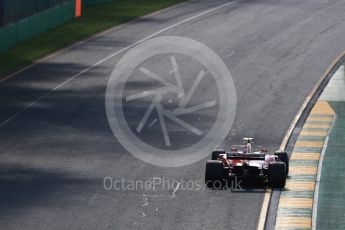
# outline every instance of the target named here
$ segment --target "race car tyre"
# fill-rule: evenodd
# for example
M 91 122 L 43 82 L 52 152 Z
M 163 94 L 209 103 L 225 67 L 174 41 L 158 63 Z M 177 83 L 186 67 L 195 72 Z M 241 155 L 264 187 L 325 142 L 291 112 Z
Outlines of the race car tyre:
M 278 151 L 273 154 L 279 157 L 277 158 L 281 159 L 279 160 L 285 163 L 286 167 L 286 175 L 288 175 L 289 171 L 289 160 L 288 153 L 283 151 Z
M 276 188 L 281 188 L 285 187 L 286 181 L 286 167 L 284 162 L 271 162 L 268 167 L 268 182 L 271 187 Z
M 206 164 L 205 179 L 205 183 L 208 188 L 219 189 L 223 188 L 225 172 L 223 165 L 224 164 L 220 161 L 214 160 L 208 160 Z
M 214 160 L 217 160 L 219 156 L 219 154 L 225 154 L 225 150 L 221 149 L 217 149 L 213 150 L 212 154 L 212 158 L 210 159 Z

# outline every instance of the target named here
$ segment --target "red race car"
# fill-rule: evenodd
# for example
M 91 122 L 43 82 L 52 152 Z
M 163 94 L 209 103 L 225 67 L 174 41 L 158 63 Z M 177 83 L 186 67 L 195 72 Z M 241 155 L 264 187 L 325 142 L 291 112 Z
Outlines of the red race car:
M 205 181 L 208 188 L 218 188 L 227 182 L 231 182 L 235 179 L 246 180 L 262 180 L 272 187 L 277 188 L 282 188 L 286 185 L 286 180 L 289 170 L 289 159 L 288 152 L 278 151 L 273 154 L 267 153 L 267 149 L 260 146 L 254 146 L 253 144 L 254 138 L 244 138 L 244 145 L 238 146 L 232 146 L 229 153 L 222 149 L 215 149 L 212 153 L 212 160 L 208 160 L 206 164 Z

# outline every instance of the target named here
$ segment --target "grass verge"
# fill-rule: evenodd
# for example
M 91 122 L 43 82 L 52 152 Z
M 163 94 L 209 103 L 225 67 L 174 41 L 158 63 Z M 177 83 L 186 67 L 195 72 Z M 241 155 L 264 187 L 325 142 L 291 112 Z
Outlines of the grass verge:
M 0 54 L 0 78 L 1 78 L 22 68 L 34 62 L 35 60 L 90 36 L 115 26 L 135 19 L 139 17 L 181 2 L 186 1 L 187 0 L 116 0 L 111 3 L 95 6 L 86 7 L 83 12 L 83 16 L 77 19 L 72 20 L 35 37 L 16 46 Z

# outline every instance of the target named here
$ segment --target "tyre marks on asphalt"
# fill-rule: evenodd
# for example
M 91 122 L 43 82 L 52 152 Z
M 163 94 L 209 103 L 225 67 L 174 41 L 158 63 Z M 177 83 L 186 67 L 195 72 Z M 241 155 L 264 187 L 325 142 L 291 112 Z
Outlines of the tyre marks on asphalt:
M 304 125 L 296 142 L 290 158 L 290 171 L 285 188 L 282 190 L 279 202 L 276 223 L 276 229 L 312 229 L 312 216 L 314 193 L 320 156 L 327 136 L 331 129 L 333 123 L 336 117 L 335 113 L 327 101 L 318 100 L 315 104 Z

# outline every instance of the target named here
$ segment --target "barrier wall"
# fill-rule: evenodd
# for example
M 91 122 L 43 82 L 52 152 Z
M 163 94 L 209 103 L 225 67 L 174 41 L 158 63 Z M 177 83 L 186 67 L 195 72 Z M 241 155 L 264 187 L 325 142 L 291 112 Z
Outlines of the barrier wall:
M 52 8 L 28 17 L 17 22 L 9 25 L 5 27 L 0 28 L 0 53 L 12 47 L 21 42 L 29 39 L 36 35 L 37 35 L 50 29 L 51 28 L 63 23 L 74 18 L 75 14 L 75 2 L 76 1 L 72 0 L 56 6 Z
M 16 22 L 5 26 L 6 27 L 0 27 L 0 53 L 16 45 L 21 42 L 25 41 L 56 26 L 74 18 L 75 14 L 75 0 L 47 0 L 45 1 L 37 1 L 38 6 L 31 6 L 35 9 L 30 9 L 20 10 L 20 12 L 25 12 L 22 14 L 29 12 L 39 9 L 43 7 L 47 7 L 55 2 L 65 2 L 54 7 L 27 17 Z M 93 5 L 97 5 L 111 2 L 114 0 L 83 0 L 83 6 Z M 4 10 L 8 10 L 10 9 L 1 8 L 5 5 L 0 4 L 0 15 Z M 20 4 L 16 6 L 11 7 L 19 7 L 22 5 L 26 7 L 29 4 Z M 13 14 L 17 16 L 19 15 Z
M 66 2 L 75 1 L 73 0 L 0 0 L 0 28 L 17 22 L 25 18 L 52 8 L 58 5 L 60 5 Z
M 97 5 L 107 3 L 114 1 L 112 0 L 83 0 L 83 5 Z

